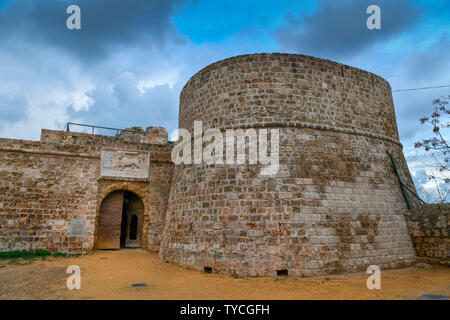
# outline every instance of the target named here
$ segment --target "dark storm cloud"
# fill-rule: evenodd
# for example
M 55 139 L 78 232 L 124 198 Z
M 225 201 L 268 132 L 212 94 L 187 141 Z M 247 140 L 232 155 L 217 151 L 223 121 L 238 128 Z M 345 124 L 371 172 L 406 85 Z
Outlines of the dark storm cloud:
M 181 41 L 182 39 L 178 34 L 170 18 L 174 11 L 174 6 L 182 0 L 125 0 L 51 0 L 47 1 L 19 0 L 7 7 L 0 15 L 0 39 L 14 41 L 18 40 L 57 47 L 74 54 L 88 62 L 104 59 L 111 51 L 120 46 L 131 46 L 137 43 L 152 47 L 156 46 L 163 47 L 167 41 Z M 71 3 L 79 6 L 81 10 L 81 30 L 67 30 L 66 25 L 66 19 L 70 15 L 66 13 L 66 9 Z
M 0 94 L 0 130 L 3 124 L 7 124 L 9 125 L 25 120 L 27 113 L 26 114 L 27 100 L 23 97 L 17 96 L 9 94 Z
M 420 9 L 410 1 L 406 0 L 321 0 L 318 4 L 315 12 L 310 15 L 302 15 L 298 17 L 287 17 L 288 25 L 277 29 L 276 38 L 284 49 L 296 51 L 302 53 L 334 58 L 351 56 L 357 54 L 378 42 L 385 40 L 410 28 L 417 22 L 420 15 Z M 381 30 L 369 30 L 366 26 L 366 21 L 369 16 L 366 12 L 367 6 L 377 4 L 381 10 Z

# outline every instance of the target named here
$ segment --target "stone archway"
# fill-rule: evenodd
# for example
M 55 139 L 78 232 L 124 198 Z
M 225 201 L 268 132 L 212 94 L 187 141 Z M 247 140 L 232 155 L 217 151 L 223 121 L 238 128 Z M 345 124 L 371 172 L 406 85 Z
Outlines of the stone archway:
M 125 190 L 115 190 L 105 196 L 100 205 L 97 227 L 95 249 L 119 249 L 124 247 L 135 248 L 142 247 L 144 219 L 144 204 L 141 198 L 133 192 Z

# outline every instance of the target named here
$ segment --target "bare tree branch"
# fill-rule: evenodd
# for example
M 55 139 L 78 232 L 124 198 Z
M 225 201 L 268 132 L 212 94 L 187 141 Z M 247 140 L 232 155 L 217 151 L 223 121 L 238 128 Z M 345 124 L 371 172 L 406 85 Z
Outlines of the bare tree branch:
M 415 142 L 413 146 L 417 149 L 425 150 L 425 154 L 429 152 L 434 161 L 432 164 L 426 165 L 427 168 L 435 169 L 431 173 L 427 173 L 427 179 L 434 181 L 439 199 L 440 203 L 444 203 L 449 195 L 448 184 L 450 184 L 450 170 L 449 163 L 450 147 L 447 139 L 448 135 L 444 131 L 450 127 L 450 111 L 447 107 L 450 100 L 450 95 L 447 95 L 434 100 L 432 104 L 434 109 L 430 116 L 421 118 L 419 120 L 422 125 L 429 124 L 432 126 L 433 137 Z M 443 182 L 446 190 L 441 190 L 440 184 Z M 435 171 L 439 172 L 440 176 L 436 175 Z

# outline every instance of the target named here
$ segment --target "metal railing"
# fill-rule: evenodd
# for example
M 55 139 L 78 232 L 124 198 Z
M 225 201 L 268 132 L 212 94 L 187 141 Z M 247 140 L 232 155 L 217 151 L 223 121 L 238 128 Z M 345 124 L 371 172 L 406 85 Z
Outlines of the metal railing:
M 91 134 L 95 134 L 95 129 L 109 130 L 114 131 L 116 132 L 115 136 L 118 136 L 120 133 L 125 132 L 129 132 L 138 134 L 142 134 L 142 132 L 126 129 L 122 129 L 107 127 L 92 125 L 83 124 L 70 122 L 67 122 L 65 129 L 65 130 L 69 132 L 71 131 L 70 128 L 72 126 L 77 126 L 91 128 Z

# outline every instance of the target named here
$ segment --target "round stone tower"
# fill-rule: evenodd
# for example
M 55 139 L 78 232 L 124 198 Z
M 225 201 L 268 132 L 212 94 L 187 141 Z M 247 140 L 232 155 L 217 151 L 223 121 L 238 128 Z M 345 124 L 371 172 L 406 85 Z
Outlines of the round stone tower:
M 179 127 L 194 133 L 194 121 L 201 121 L 203 131 L 214 127 L 224 133 L 229 129 L 279 130 L 279 168 L 274 175 L 261 175 L 262 164 L 184 164 L 176 165 L 160 249 L 160 258 L 199 270 L 210 267 L 214 271 L 246 276 L 267 276 L 286 272 L 291 275 L 331 273 L 364 270 L 372 264 L 387 268 L 407 266 L 416 260 L 404 216 L 407 204 L 414 205 L 412 197 L 404 196 L 387 150 L 393 156 L 400 178 L 404 184 L 414 189 L 399 140 L 390 86 L 387 81 L 371 73 L 335 62 L 302 55 L 277 53 L 245 55 L 229 58 L 209 65 L 193 76 L 184 87 L 180 99 Z

